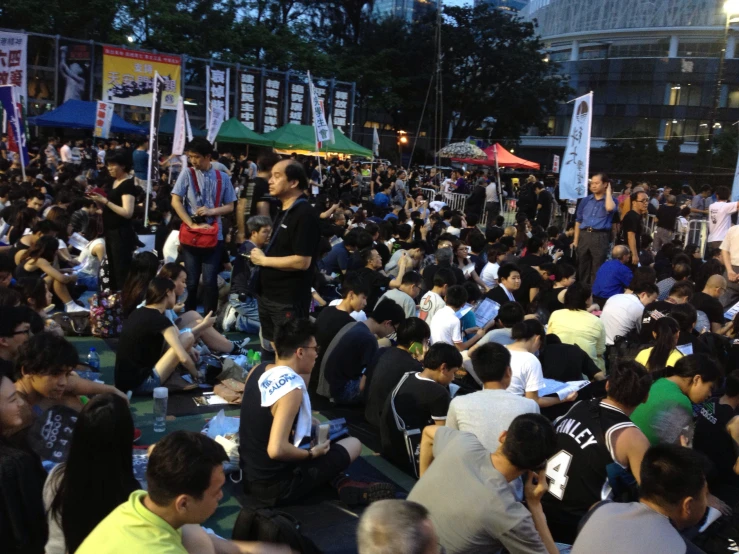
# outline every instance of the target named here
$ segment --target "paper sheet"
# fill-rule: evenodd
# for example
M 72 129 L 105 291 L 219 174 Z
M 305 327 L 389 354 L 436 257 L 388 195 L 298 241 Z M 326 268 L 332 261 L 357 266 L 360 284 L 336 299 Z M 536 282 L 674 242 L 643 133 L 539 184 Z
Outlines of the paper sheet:
M 545 386 L 538 391 L 540 397 L 546 396 L 552 394 L 557 394 L 560 400 L 563 400 L 573 392 L 578 391 L 591 383 L 586 380 L 565 382 L 561 382 L 551 379 L 544 378 Z

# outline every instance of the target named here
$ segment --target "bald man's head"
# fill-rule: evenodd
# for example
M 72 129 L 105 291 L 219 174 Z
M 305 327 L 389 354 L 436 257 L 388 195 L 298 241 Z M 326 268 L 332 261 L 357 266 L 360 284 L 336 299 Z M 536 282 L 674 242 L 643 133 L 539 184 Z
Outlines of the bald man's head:
M 720 297 L 727 287 L 727 283 L 724 277 L 720 275 L 713 275 L 708 279 L 703 291 L 706 294 L 715 298 Z
M 628 263 L 630 255 L 630 251 L 628 247 L 624 245 L 618 245 L 613 248 L 612 253 L 612 258 L 620 261 L 625 264 Z

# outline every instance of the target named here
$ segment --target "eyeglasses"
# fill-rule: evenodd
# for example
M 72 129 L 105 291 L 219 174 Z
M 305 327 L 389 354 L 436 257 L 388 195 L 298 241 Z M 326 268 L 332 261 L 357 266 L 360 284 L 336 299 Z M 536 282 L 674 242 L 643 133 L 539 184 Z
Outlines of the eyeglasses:
M 302 346 L 299 348 L 310 349 L 315 349 L 317 355 L 320 351 L 320 346 L 318 345 L 314 345 L 316 346 Z

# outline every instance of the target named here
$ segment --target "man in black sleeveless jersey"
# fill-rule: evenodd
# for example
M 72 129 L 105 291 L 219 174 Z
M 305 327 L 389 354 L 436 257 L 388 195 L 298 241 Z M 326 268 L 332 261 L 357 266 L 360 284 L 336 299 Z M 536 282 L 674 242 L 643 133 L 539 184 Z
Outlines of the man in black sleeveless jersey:
M 579 401 L 564 415 L 555 421 L 557 453 L 548 460 L 546 473 L 549 483 L 549 491 L 542 499 L 542 504 L 555 541 L 570 544 L 574 542 L 579 521 L 592 505 L 611 496 L 612 491 L 609 476 L 615 473 L 624 475 L 629 469 L 638 483 L 641 460 L 649 446 L 648 440 L 639 428 L 634 425 L 629 418 L 636 407 L 647 399 L 651 382 L 650 376 L 640 364 L 631 361 L 621 363 L 611 372 L 606 385 L 607 397 L 603 400 Z M 608 466 L 614 464 L 610 472 Z

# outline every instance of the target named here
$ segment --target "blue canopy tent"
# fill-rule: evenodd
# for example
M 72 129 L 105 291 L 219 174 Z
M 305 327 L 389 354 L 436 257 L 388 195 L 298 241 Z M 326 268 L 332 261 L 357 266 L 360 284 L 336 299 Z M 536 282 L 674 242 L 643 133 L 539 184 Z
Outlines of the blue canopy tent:
M 44 127 L 54 127 L 93 130 L 95 126 L 97 102 L 74 100 L 68 100 L 56 109 L 41 115 L 28 119 L 28 125 Z M 143 129 L 133 124 L 127 122 L 114 113 L 110 129 L 112 133 L 139 134 L 148 134 L 148 130 Z
M 160 134 L 173 135 L 176 122 L 176 111 L 172 110 L 164 110 L 161 115 L 160 119 L 159 130 Z M 196 128 L 192 128 L 193 137 L 207 137 L 207 131 Z M 144 129 L 147 134 L 150 129 L 150 122 L 146 121 L 138 125 L 140 129 Z

